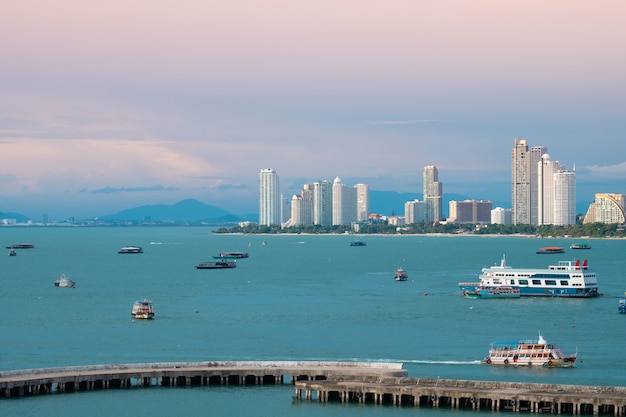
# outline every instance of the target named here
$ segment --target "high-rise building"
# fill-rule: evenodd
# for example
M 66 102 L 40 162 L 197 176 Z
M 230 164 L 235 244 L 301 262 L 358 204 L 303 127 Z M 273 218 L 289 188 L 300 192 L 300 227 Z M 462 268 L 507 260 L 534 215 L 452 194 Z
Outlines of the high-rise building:
M 355 185 L 357 196 L 357 221 L 364 221 L 368 220 L 369 216 L 369 188 L 368 184 L 359 183 Z
M 327 226 L 332 226 L 332 201 L 333 195 L 332 184 L 325 180 L 313 183 L 314 225 Z
M 538 213 L 537 222 L 538 225 L 549 225 L 554 224 L 555 208 L 555 174 L 560 171 L 566 169 L 556 161 L 551 161 L 549 154 L 543 154 L 538 164 L 537 179 L 538 177 L 537 192 L 537 209 Z
M 512 154 L 512 190 L 513 224 L 538 224 L 538 164 L 541 160 L 541 156 L 547 153 L 547 147 L 540 146 L 531 148 L 529 152 L 527 141 L 523 139 L 516 138 Z
M 268 169 L 262 169 L 259 174 L 260 204 L 259 224 L 262 225 L 268 226 L 281 224 L 281 216 L 280 211 L 281 207 L 281 203 L 279 191 L 279 179 L 275 170 L 270 168 Z
M 583 222 L 585 224 L 596 223 L 615 224 L 622 224 L 626 222 L 626 194 L 604 193 L 596 193 L 594 202 L 591 203 L 588 209 Z
M 357 220 L 357 191 L 355 187 L 348 186 L 342 183 L 340 178 L 337 176 L 333 183 L 332 190 L 332 225 L 350 225 Z
M 406 202 L 404 206 L 404 214 L 405 220 L 407 224 L 420 223 L 424 221 L 424 204 L 417 199 L 415 200 Z
M 424 221 L 428 223 L 434 222 L 442 220 L 442 184 L 438 180 L 438 169 L 434 166 L 427 166 L 424 168 L 423 179 L 423 191 L 424 213 Z
M 575 171 L 561 170 L 554 174 L 554 207 L 553 224 L 559 226 L 573 225 L 576 224 L 576 192 Z
M 448 221 L 452 223 L 491 223 L 491 217 L 492 201 L 485 201 L 467 200 L 465 201 L 450 201 L 449 204 L 450 215 Z
M 501 207 L 497 207 L 491 211 L 491 223 L 494 224 L 508 225 L 512 224 L 512 209 L 506 209 Z

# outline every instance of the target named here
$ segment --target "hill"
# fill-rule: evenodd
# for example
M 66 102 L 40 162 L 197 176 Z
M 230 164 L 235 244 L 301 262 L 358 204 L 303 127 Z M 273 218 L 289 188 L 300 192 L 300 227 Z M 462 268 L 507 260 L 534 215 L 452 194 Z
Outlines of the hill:
M 99 220 L 110 221 L 118 220 L 129 221 L 150 221 L 197 222 L 202 221 L 216 223 L 231 223 L 244 220 L 239 216 L 237 216 L 221 208 L 211 205 L 206 204 L 194 199 L 187 199 L 172 205 L 147 205 L 124 210 L 114 214 L 99 216 Z

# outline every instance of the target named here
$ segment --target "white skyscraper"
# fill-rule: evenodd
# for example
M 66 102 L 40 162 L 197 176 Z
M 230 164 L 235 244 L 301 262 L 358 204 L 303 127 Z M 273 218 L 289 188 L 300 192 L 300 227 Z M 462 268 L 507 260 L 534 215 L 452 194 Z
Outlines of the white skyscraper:
M 406 224 L 421 223 L 424 221 L 424 204 L 417 199 L 415 200 L 406 202 L 404 206 L 404 215 Z
M 313 185 L 314 225 L 327 226 L 332 225 L 332 198 L 333 192 L 331 183 L 325 180 L 323 181 L 315 182 Z
M 349 225 L 357 221 L 357 195 L 356 188 L 342 184 L 341 179 L 337 176 L 332 185 L 332 225 Z
M 555 188 L 554 190 L 555 179 L 554 175 L 558 172 L 565 169 L 558 161 L 550 161 L 550 155 L 544 154 L 538 163 L 537 180 L 538 178 L 537 193 L 537 208 L 538 212 L 537 225 L 549 225 L 554 224 L 555 206 Z
M 438 169 L 434 166 L 427 166 L 424 168 L 423 179 L 423 191 L 424 213 L 424 222 L 431 223 L 442 219 L 442 184 L 438 180 Z
M 271 169 L 262 169 L 259 174 L 260 196 L 260 205 L 259 224 L 262 225 L 268 226 L 281 224 L 281 217 L 280 213 L 281 203 L 279 191 L 279 179 L 276 171 L 270 168 Z
M 572 225 L 576 224 L 576 190 L 575 171 L 562 170 L 554 174 L 554 220 L 552 224 L 560 226 Z

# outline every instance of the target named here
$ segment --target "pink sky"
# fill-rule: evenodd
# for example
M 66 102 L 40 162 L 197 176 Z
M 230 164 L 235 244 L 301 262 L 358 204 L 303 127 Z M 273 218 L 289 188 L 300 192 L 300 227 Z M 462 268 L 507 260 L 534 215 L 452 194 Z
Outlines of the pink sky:
M 421 193 L 421 172 L 425 165 L 438 165 L 445 192 L 466 194 L 469 198 L 510 199 L 510 153 L 515 136 L 525 138 L 532 145 L 548 146 L 551 157 L 572 169 L 576 164 L 579 200 L 592 200 L 594 192 L 626 192 L 626 121 L 626 3 L 622 1 L 348 1 L 319 2 L 305 1 L 117 1 L 104 2 L 7 0 L 0 5 L 0 210 L 39 216 L 43 210 L 57 216 L 95 216 L 146 203 L 173 203 L 183 198 L 193 198 L 237 212 L 237 208 L 256 209 L 258 170 L 270 166 L 278 171 L 286 195 L 292 195 L 303 183 L 340 176 L 344 182 L 368 182 L 373 189 Z M 105 189 L 121 192 L 102 194 L 93 192 Z

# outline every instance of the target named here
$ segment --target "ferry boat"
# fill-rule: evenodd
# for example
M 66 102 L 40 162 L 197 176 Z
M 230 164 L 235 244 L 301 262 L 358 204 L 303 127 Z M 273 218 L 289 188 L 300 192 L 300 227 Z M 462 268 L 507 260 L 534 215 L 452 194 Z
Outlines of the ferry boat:
M 561 247 L 555 246 L 551 246 L 549 247 L 544 247 L 539 249 L 536 253 L 539 254 L 558 254 L 563 253 L 565 252 L 563 248 Z
M 496 287 L 482 286 L 477 286 L 474 291 L 469 291 L 462 293 L 466 298 L 475 299 L 507 298 L 521 298 L 519 287 L 503 286 Z
M 564 261 L 560 261 L 555 265 L 551 265 L 546 268 L 513 268 L 507 265 L 503 256 L 500 264 L 481 269 L 480 282 L 459 282 L 459 287 L 462 292 L 474 292 L 478 286 L 497 287 L 519 287 L 521 297 L 556 297 L 579 298 L 589 298 L 598 296 L 596 273 L 589 270 L 587 260 Z
M 581 242 L 575 242 L 577 243 L 573 243 L 570 245 L 570 249 L 591 249 L 591 245 L 589 243 Z
M 394 277 L 395 281 L 407 281 L 408 277 L 408 275 L 404 269 L 403 268 L 399 268 L 395 271 L 395 275 Z
M 143 253 L 143 249 L 141 247 L 135 246 L 124 246 L 126 247 L 122 247 L 118 252 L 120 254 L 134 254 Z
M 195 267 L 198 269 L 214 269 L 235 268 L 236 266 L 236 261 L 234 260 L 219 259 L 214 262 L 201 262 Z
M 66 288 L 75 288 L 75 281 L 69 279 L 66 275 L 62 273 L 60 277 L 54 282 L 55 287 Z
M 492 343 L 487 357 L 485 358 L 484 363 L 495 365 L 518 366 L 566 367 L 573 367 L 577 358 L 576 354 L 570 355 L 566 355 L 554 344 L 548 343 L 540 333 L 538 339 L 515 342 L 498 342 Z
M 133 318 L 138 319 L 154 319 L 154 312 L 153 305 L 152 301 L 149 301 L 145 299 L 135 301 L 132 310 L 131 314 Z

